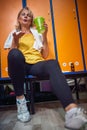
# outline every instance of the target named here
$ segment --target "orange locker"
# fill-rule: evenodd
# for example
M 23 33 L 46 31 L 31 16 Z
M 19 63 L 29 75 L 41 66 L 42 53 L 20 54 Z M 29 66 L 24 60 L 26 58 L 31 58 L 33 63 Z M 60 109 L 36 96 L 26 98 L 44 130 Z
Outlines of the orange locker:
M 17 14 L 20 9 L 22 8 L 22 4 L 21 0 L 17 0 L 13 1 L 15 0 L 11 0 L 5 1 L 7 0 L 1 0 L 0 3 L 0 11 L 1 15 L 0 20 L 0 32 L 1 30 L 0 38 L 1 52 L 1 60 L 0 58 L 1 62 L 1 77 L 6 77 L 8 76 L 7 69 L 7 56 L 8 50 L 4 50 L 4 43 L 8 35 L 15 27 Z
M 75 67 L 75 71 L 82 71 L 84 70 L 82 56 L 81 48 L 80 44 L 80 40 L 78 28 L 78 25 L 76 13 L 75 4 L 73 0 L 53 0 L 54 19 L 55 23 L 55 27 L 56 37 L 57 45 L 58 57 L 62 71 L 66 72 L 67 71 L 71 71 L 71 67 L 70 66 L 71 62 L 74 63 Z
M 77 0 L 78 8 L 79 16 L 81 28 L 82 40 L 84 52 L 85 59 L 86 65 L 86 71 L 87 69 L 87 0 Z

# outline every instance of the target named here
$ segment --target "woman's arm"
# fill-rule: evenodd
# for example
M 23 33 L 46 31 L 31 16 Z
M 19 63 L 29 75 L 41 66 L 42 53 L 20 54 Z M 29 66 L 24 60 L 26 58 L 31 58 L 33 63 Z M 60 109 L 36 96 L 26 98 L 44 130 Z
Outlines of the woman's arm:
M 17 46 L 15 42 L 14 38 L 13 38 L 10 50 L 14 48 L 17 48 Z
M 47 58 L 49 51 L 48 45 L 47 36 L 48 29 L 47 24 L 44 24 L 45 28 L 45 32 L 42 34 L 43 40 L 43 47 L 41 51 L 42 56 L 43 58 Z

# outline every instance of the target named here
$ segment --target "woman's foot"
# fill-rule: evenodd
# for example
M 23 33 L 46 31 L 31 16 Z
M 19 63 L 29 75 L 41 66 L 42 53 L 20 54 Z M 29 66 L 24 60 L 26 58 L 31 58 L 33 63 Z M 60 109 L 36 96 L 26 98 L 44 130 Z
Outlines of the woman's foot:
M 17 104 L 17 116 L 18 120 L 20 120 L 22 122 L 26 122 L 30 120 L 30 114 L 27 107 L 26 102 L 25 96 L 24 98 L 15 100 L 18 102 L 16 102 Z
M 65 127 L 72 130 L 73 129 L 74 130 L 78 130 L 87 123 L 87 114 L 86 116 L 87 112 L 85 111 L 83 110 L 85 109 L 79 108 L 74 108 L 70 109 L 70 110 L 66 112 L 65 119 Z

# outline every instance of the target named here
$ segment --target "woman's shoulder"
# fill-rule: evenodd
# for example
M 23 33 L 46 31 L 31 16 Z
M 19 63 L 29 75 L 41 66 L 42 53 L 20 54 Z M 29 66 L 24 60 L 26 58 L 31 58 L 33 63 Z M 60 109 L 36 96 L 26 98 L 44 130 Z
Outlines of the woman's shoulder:
M 13 37 L 13 33 L 16 32 L 16 33 L 20 32 L 15 29 L 13 29 L 8 35 L 8 36 L 5 41 L 4 46 L 5 50 L 6 48 L 10 48 L 12 43 Z

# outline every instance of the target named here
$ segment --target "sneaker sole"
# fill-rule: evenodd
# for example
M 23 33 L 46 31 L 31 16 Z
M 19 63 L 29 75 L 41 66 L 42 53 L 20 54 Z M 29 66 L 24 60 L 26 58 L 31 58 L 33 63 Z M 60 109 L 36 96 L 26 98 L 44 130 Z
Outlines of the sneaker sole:
M 65 125 L 64 127 L 70 130 L 79 130 L 85 127 L 87 123 L 86 123 L 82 125 L 82 127 L 76 129 L 68 127 Z
M 18 120 L 19 121 L 23 123 L 26 123 L 30 121 L 31 120 L 31 116 L 27 121 L 23 121 L 17 118 Z
M 82 127 L 76 129 L 65 126 L 65 128 L 69 129 L 70 130 L 81 130 L 79 129 L 83 128 L 84 124 Z

